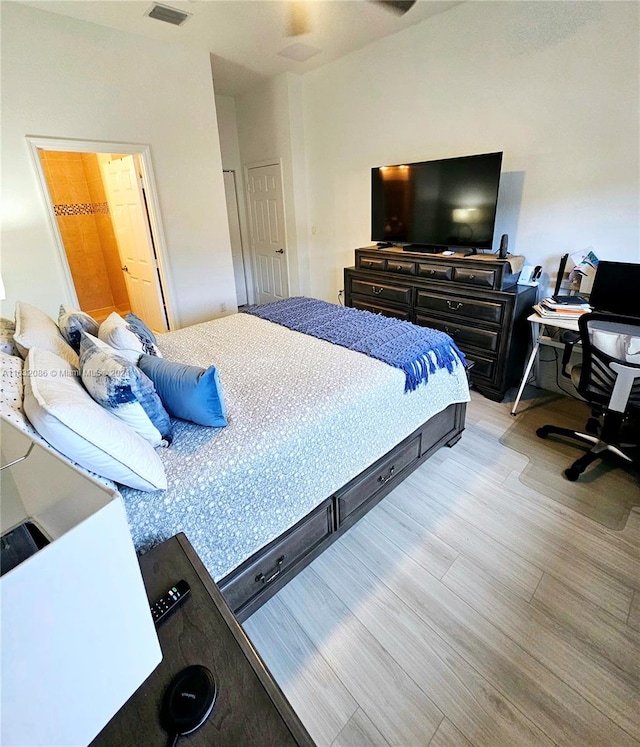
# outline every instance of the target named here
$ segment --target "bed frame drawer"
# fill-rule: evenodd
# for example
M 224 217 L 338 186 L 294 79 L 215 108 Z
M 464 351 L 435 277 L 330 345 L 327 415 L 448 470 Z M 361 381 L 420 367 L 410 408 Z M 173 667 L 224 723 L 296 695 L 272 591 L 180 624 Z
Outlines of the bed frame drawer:
M 275 590 L 279 584 L 273 583 L 285 576 L 294 575 L 299 570 L 296 566 L 333 532 L 335 523 L 332 499 L 328 499 L 313 512 L 261 551 L 258 559 L 250 558 L 218 583 L 225 599 L 235 614 L 241 617 L 256 597 L 260 596 L 260 605 L 270 595 L 265 592 L 266 588 L 273 584 Z
M 336 494 L 339 524 L 369 500 L 375 500 L 377 492 L 391 485 L 405 468 L 419 458 L 421 438 L 418 436 L 407 442 L 404 442 L 397 447 L 381 462 L 375 464 L 346 486 L 345 490 Z

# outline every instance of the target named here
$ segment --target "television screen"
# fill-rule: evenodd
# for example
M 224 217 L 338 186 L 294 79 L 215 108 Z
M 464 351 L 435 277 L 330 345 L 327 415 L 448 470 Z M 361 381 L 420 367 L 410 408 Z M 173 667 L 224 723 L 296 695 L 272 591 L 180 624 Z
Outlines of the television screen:
M 408 164 L 372 168 L 372 190 L 371 235 L 372 241 L 408 244 L 439 249 L 450 247 L 490 249 L 492 245 L 502 157 L 502 152 L 492 153 Z

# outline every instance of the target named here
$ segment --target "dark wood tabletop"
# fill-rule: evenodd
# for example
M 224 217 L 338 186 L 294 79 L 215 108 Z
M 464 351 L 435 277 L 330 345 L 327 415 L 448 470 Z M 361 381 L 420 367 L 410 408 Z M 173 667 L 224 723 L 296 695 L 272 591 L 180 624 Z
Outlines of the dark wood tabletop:
M 163 695 L 172 678 L 184 667 L 195 664 L 205 665 L 213 674 L 218 690 L 213 711 L 200 729 L 179 739 L 178 745 L 185 747 L 205 746 L 284 747 L 297 745 L 313 747 L 313 741 L 268 671 L 223 599 L 221 594 L 183 533 L 154 548 L 139 559 L 150 604 L 156 601 L 176 582 L 184 578 L 192 590 L 179 607 L 159 624 L 158 634 L 163 654 L 163 661 L 91 743 L 97 747 L 150 747 L 167 744 L 169 736 L 161 727 L 159 716 Z

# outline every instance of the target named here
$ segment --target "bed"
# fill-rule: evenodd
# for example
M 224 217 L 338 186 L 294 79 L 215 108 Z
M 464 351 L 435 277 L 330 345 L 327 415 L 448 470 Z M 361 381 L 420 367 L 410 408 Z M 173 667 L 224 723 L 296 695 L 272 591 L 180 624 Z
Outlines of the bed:
M 384 362 L 251 315 L 241 313 L 158 336 L 157 346 L 166 359 L 219 369 L 229 421 L 225 428 L 205 427 L 174 418 L 172 446 L 157 449 L 167 474 L 167 489 L 147 492 L 119 485 L 136 550 L 141 553 L 179 532 L 185 533 L 240 620 L 245 619 L 439 447 L 454 444 L 461 436 L 469 390 L 463 365 L 436 369 L 416 391 L 405 392 L 405 373 Z

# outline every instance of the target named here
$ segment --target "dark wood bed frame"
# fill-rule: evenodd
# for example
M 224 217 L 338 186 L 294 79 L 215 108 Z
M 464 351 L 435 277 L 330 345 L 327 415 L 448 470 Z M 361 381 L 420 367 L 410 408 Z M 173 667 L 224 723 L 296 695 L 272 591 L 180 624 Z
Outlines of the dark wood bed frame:
M 453 446 L 460 438 L 464 427 L 466 404 L 452 404 L 429 420 L 380 459 L 323 502 L 295 525 L 253 555 L 219 581 L 218 585 L 230 607 L 240 621 L 245 620 L 275 593 L 356 522 L 422 463 L 442 446 Z

